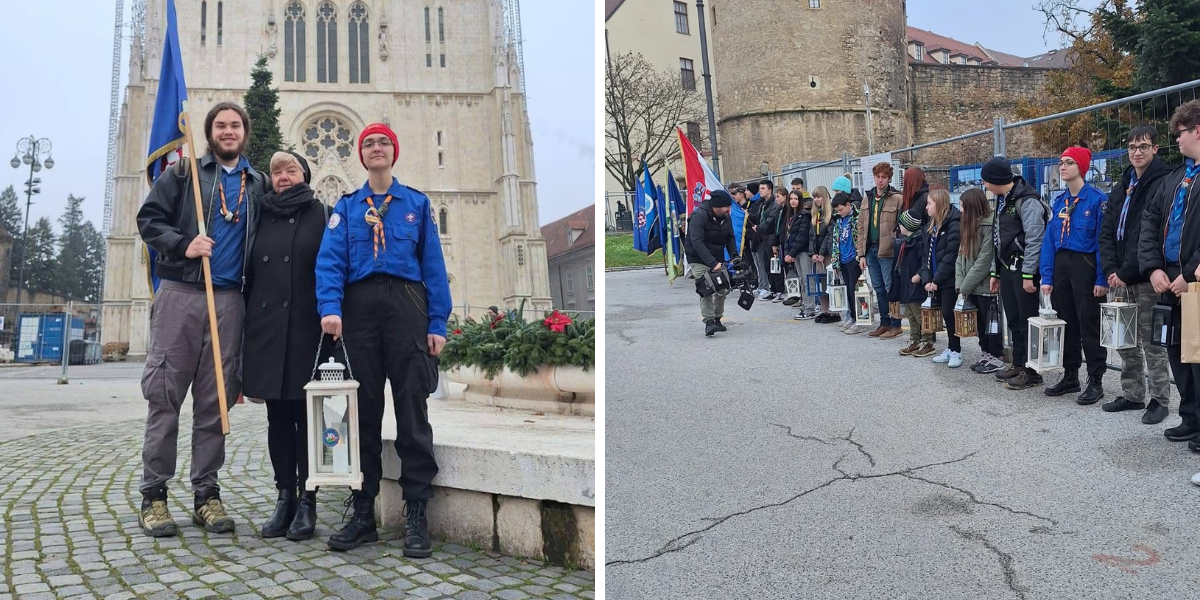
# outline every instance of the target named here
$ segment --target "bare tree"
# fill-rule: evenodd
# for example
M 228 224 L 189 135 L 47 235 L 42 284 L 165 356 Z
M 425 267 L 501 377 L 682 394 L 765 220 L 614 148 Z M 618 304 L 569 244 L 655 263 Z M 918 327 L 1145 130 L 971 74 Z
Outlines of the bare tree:
M 637 186 L 639 161 L 645 158 L 653 175 L 679 153 L 675 129 L 690 123 L 698 124 L 692 128 L 698 139 L 693 141 L 699 151 L 705 139 L 705 103 L 703 95 L 693 89 L 686 88 L 679 72 L 667 70 L 658 71 L 640 54 L 628 53 L 615 56 L 606 64 L 605 95 L 605 167 L 628 190 L 634 190 Z

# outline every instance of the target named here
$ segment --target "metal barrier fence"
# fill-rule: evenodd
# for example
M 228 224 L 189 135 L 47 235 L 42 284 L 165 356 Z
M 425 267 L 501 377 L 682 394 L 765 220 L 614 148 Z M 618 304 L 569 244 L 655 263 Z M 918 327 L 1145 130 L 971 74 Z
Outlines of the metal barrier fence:
M 69 302 L 65 304 L 0 304 L 0 363 L 11 363 L 35 365 L 61 365 L 59 383 L 67 383 L 70 366 L 98 364 L 104 360 L 105 350 L 101 344 L 101 305 Z
M 605 229 L 609 232 L 633 232 L 633 214 L 632 209 L 635 205 L 635 194 L 631 192 L 606 192 L 605 197 Z

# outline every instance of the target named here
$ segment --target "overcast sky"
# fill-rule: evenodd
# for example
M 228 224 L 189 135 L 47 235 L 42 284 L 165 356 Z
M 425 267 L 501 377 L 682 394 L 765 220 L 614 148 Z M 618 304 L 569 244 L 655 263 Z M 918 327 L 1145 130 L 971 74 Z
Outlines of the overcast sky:
M 971 44 L 979 43 L 987 48 L 1023 57 L 1031 57 L 1052 49 L 1062 48 L 1067 45 L 1056 32 L 1044 34 L 1045 24 L 1042 13 L 1035 10 L 1038 0 L 995 0 L 988 2 L 978 2 L 963 0 L 907 0 L 907 24 Z M 1082 0 L 1081 6 L 1092 8 L 1099 4 L 1099 0 Z
M 30 220 L 43 216 L 58 219 L 68 194 L 85 195 L 84 216 L 100 228 L 103 215 L 115 0 L 47 0 L 38 2 L 5 2 L 5 17 L 0 20 L 0 44 L 4 90 L 0 100 L 0 189 L 14 184 L 24 208 L 24 183 L 29 175 L 28 166 L 13 170 L 9 164 L 18 139 L 31 135 L 52 140 L 55 168 L 40 171 L 42 193 L 35 197 Z M 534 144 L 541 224 L 545 224 L 594 203 L 596 85 L 595 81 L 595 26 L 562 27 L 562 23 L 595 23 L 596 11 L 589 1 L 521 0 L 529 108 Z M 122 95 L 128 58 L 127 46 L 122 55 Z M 129 22 L 132 1 L 126 0 L 124 21 Z

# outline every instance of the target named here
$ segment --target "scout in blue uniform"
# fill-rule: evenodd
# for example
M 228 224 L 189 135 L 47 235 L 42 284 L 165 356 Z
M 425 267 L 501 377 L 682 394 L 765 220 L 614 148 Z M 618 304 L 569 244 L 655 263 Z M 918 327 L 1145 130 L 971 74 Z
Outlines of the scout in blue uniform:
M 1060 174 L 1068 189 L 1054 200 L 1042 244 L 1040 268 L 1042 292 L 1051 294 L 1051 301 L 1060 318 L 1066 322 L 1063 356 L 1064 376 L 1059 383 L 1044 390 L 1049 397 L 1081 391 L 1078 371 L 1082 363 L 1081 351 L 1087 358 L 1088 386 L 1077 399 L 1077 404 L 1090 405 L 1103 398 L 1102 378 L 1107 368 L 1105 350 L 1100 344 L 1100 305 L 1107 293 L 1107 280 L 1100 258 L 1099 240 L 1107 195 L 1085 182 L 1084 177 L 1090 167 L 1091 153 L 1085 148 L 1074 146 L 1066 149 L 1060 157 Z
M 343 335 L 358 388 L 363 489 L 353 494 L 354 517 L 327 542 L 332 549 L 347 550 L 378 539 L 373 506 L 382 474 L 382 424 L 385 379 L 391 383 L 397 423 L 396 450 L 401 460 L 401 484 L 406 505 L 404 556 L 423 558 L 432 555 L 425 511 L 432 494 L 431 483 L 438 471 L 433 452 L 432 431 L 428 418 L 426 398 L 437 387 L 437 358 L 445 342 L 451 297 L 438 231 L 429 200 L 423 193 L 400 184 L 390 175 L 398 153 L 396 134 L 384 124 L 369 125 L 359 137 L 359 158 L 370 174 L 367 183 L 360 189 L 342 197 L 332 211 L 319 253 L 316 268 L 318 309 L 323 331 L 337 338 Z

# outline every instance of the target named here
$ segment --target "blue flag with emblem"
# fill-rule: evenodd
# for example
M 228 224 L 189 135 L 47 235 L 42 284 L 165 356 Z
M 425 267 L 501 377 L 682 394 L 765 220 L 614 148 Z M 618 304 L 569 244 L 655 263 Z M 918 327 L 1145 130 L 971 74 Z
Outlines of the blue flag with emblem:
M 669 214 L 669 237 L 671 241 L 671 252 L 676 262 L 682 262 L 681 241 L 678 231 L 686 209 L 682 195 L 672 174 L 668 169 L 667 176 L 668 181 L 667 192 L 668 202 L 665 203 Z
M 649 255 L 662 247 L 661 227 L 659 223 L 659 195 L 649 172 L 648 164 L 643 161 L 643 177 L 638 189 L 634 228 L 634 248 Z
M 187 94 L 180 49 L 174 0 L 167 0 L 167 21 L 155 109 L 150 132 L 147 172 L 148 183 L 152 186 L 164 172 L 182 158 L 182 149 L 185 139 L 182 117 Z M 147 245 L 143 245 L 143 257 L 147 266 L 147 272 L 152 298 L 159 286 L 159 280 L 156 273 L 156 252 Z

